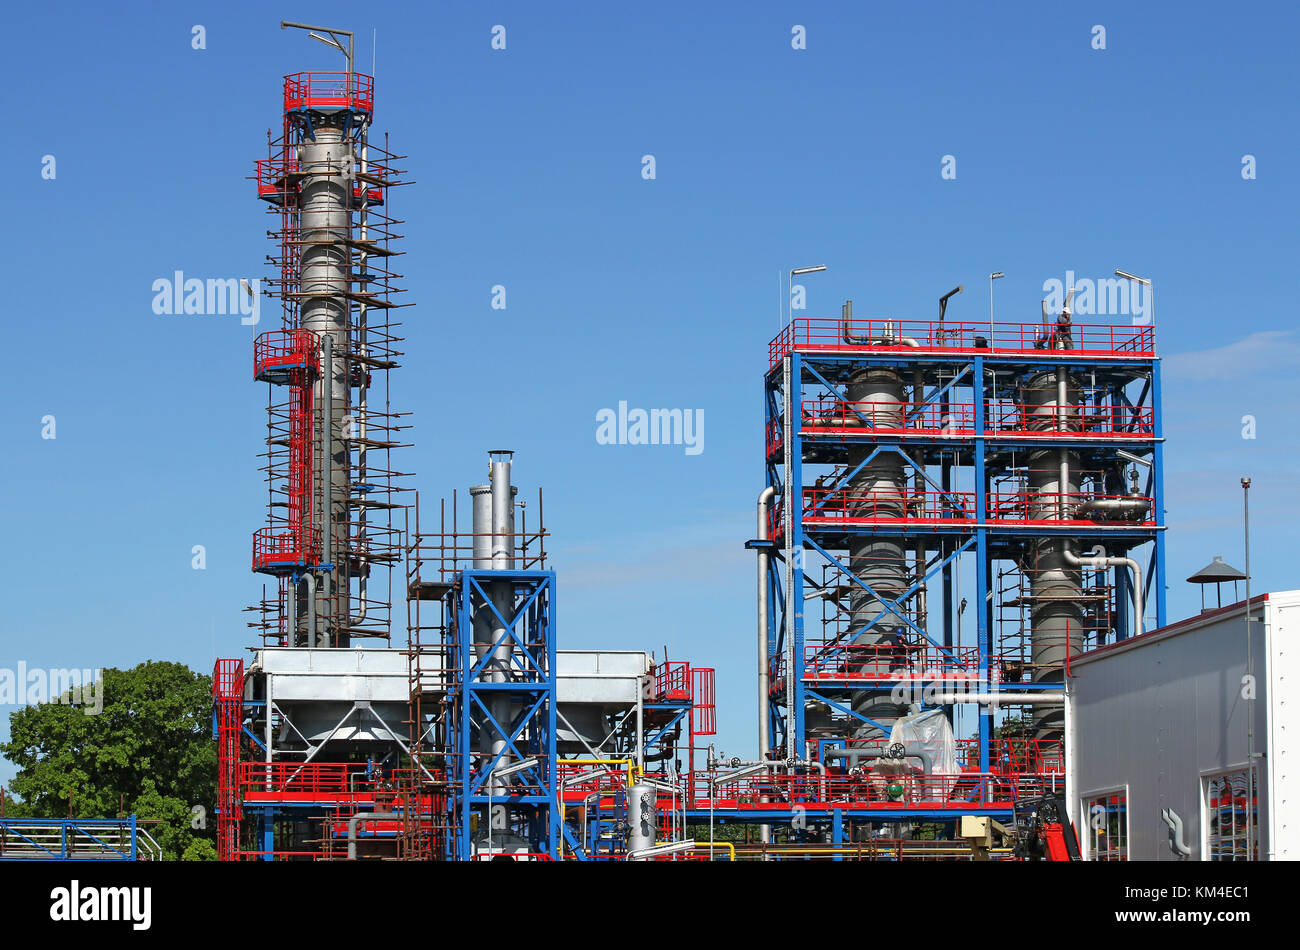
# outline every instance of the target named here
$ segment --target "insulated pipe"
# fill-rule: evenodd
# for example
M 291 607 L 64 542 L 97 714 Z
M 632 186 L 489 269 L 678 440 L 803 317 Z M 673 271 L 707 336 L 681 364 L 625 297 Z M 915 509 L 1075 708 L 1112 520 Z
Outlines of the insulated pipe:
M 332 385 L 328 384 L 334 377 L 332 339 L 328 334 L 322 340 L 322 359 L 324 379 L 327 384 L 323 388 L 323 403 L 321 424 L 322 480 L 322 492 L 320 512 L 322 539 L 322 564 L 333 564 L 333 529 L 332 477 L 334 450 L 332 417 L 333 413 Z M 327 572 L 322 575 L 322 596 L 325 618 L 321 635 L 327 646 L 332 625 L 331 596 L 331 574 Z
M 769 690 L 769 615 L 768 576 L 770 561 L 770 555 L 765 547 L 758 547 L 757 552 L 757 664 L 759 759 L 766 762 L 770 753 Z M 777 494 L 775 486 L 768 486 L 759 493 L 757 504 L 757 540 L 765 541 L 769 540 L 769 504 Z M 763 823 L 760 827 L 760 842 L 767 845 L 771 840 L 771 826 Z
M 357 856 L 356 834 L 359 824 L 377 820 L 398 820 L 401 816 L 394 812 L 374 812 L 356 814 L 349 818 L 348 825 L 348 852 L 347 856 L 349 860 L 355 860 Z
M 1082 642 L 1083 615 L 1080 606 L 1081 578 L 1064 557 L 1070 542 L 1066 538 L 1042 536 L 1031 541 L 1026 568 L 1030 572 L 1030 659 L 1034 683 L 1059 682 L 1070 654 L 1077 652 Z M 1079 455 L 1066 447 L 1030 454 L 1026 515 L 1033 521 L 1064 521 L 1072 517 L 1070 506 L 1079 489 Z M 1024 385 L 1027 427 L 1037 431 L 1061 433 L 1076 432 L 1078 420 L 1077 396 L 1067 367 L 1059 364 L 1053 369 L 1031 375 Z M 1036 737 L 1051 740 L 1060 737 L 1063 725 L 1059 712 L 1047 711 L 1033 716 Z
M 306 642 L 309 646 L 317 646 L 324 645 L 317 642 L 317 630 L 316 579 L 313 573 L 307 572 L 302 576 L 307 585 L 308 591 L 307 601 L 308 607 L 308 622 Z
M 767 760 L 770 751 L 769 700 L 769 629 L 768 575 L 770 556 L 765 548 L 758 548 L 757 589 L 758 728 L 759 742 L 759 760 Z M 757 540 L 765 541 L 769 540 L 769 504 L 777 494 L 775 486 L 768 486 L 759 493 L 757 504 Z
M 490 535 L 492 519 L 492 498 L 490 485 L 476 485 L 469 488 L 472 507 L 472 536 L 473 566 L 476 570 L 491 570 L 492 539 Z
M 321 406 L 321 519 L 323 563 L 333 563 L 334 557 L 346 554 L 348 536 L 348 460 L 334 453 L 332 432 L 348 409 L 349 387 L 347 368 L 341 366 L 350 347 L 349 305 L 345 296 L 349 288 L 349 254 L 346 243 L 350 229 L 350 199 L 353 159 L 352 143 L 344 131 L 327 119 L 313 129 L 313 139 L 301 142 L 297 158 L 304 176 L 299 200 L 301 253 L 299 285 L 299 324 L 320 337 L 328 365 L 314 385 L 315 404 Z M 335 569 L 342 584 L 327 576 L 320 595 L 325 622 L 332 627 L 336 617 L 345 621 L 349 614 L 345 555 Z M 337 645 L 346 645 L 346 635 L 337 635 Z
M 929 700 L 936 705 L 964 703 L 983 705 L 1065 705 L 1067 694 L 1063 691 L 1027 691 L 1023 693 L 1017 692 L 961 692 L 937 693 Z
M 487 551 L 490 570 L 509 571 L 515 569 L 514 524 L 514 489 L 511 483 L 512 452 L 505 450 L 490 451 L 488 504 L 484 504 L 482 495 L 472 494 L 475 516 L 490 513 Z M 484 677 L 489 683 L 507 683 L 513 649 L 509 642 L 510 635 L 497 614 L 508 621 L 512 617 L 514 606 L 513 585 L 508 581 L 494 581 L 484 585 L 495 611 L 479 610 L 487 623 L 475 626 L 476 637 L 481 637 L 476 646 L 489 656 L 484 668 Z M 494 773 L 510 762 L 506 736 L 484 725 L 481 730 L 481 750 L 497 763 L 489 782 L 489 796 L 494 799 L 508 797 L 509 782 Z M 492 715 L 505 731 L 510 728 L 511 702 L 509 695 L 501 694 L 490 697 L 487 703 Z M 492 832 L 505 832 L 508 827 L 508 811 L 505 804 L 490 806 L 489 824 Z M 480 542 L 482 524 L 475 524 L 475 555 L 482 555 Z
M 1130 519 L 1146 514 L 1151 506 L 1150 500 L 1145 498 L 1133 498 L 1094 499 L 1084 502 L 1078 507 L 1078 511 L 1083 515 L 1102 514 L 1109 516 L 1117 516 L 1123 519 Z
M 1065 562 L 1074 567 L 1113 567 L 1128 566 L 1133 573 L 1132 596 L 1135 619 L 1135 635 L 1140 636 L 1143 632 L 1143 612 L 1141 568 L 1136 560 L 1126 557 L 1078 557 L 1067 547 L 1064 551 Z
M 358 304 L 358 351 L 363 360 L 358 388 L 359 411 L 358 426 L 357 480 L 362 483 L 367 482 L 368 394 L 368 376 L 366 369 L 369 352 L 367 326 L 368 308 L 364 296 Z M 358 216 L 359 259 L 357 269 L 360 274 L 368 274 L 367 255 L 369 198 L 363 182 L 362 195 Z M 349 626 L 358 626 L 365 621 L 368 611 L 368 562 L 359 579 L 358 587 L 359 613 L 349 618 Z M 357 515 L 357 542 L 359 550 L 366 548 L 368 506 L 360 505 Z M 364 127 L 360 134 L 359 172 L 364 176 L 368 173 L 368 146 Z

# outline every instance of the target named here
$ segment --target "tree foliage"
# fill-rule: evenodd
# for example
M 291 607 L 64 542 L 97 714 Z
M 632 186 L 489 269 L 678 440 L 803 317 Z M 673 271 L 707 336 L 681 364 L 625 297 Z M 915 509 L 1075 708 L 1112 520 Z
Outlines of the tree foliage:
M 140 819 L 160 819 L 160 824 L 146 826 L 169 858 L 191 857 L 201 859 L 206 850 L 195 842 L 212 838 L 216 772 L 215 745 L 211 739 L 211 679 L 179 663 L 147 662 L 128 670 L 108 668 L 103 671 L 103 712 L 92 714 L 78 706 L 51 703 L 21 708 L 10 714 L 10 740 L 0 745 L 0 752 L 19 769 L 11 785 L 29 814 L 53 817 L 113 818 L 134 812 Z M 192 829 L 191 809 L 198 804 L 205 810 L 207 828 Z

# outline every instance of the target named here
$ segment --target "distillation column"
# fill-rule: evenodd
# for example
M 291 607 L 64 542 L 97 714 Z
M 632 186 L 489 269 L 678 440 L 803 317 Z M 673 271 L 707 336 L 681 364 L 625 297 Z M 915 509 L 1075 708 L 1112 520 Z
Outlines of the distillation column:
M 850 617 L 853 647 L 862 648 L 854 652 L 865 659 L 864 672 L 901 668 L 906 661 L 905 643 L 906 633 L 904 621 L 873 594 L 851 582 Z M 903 460 L 894 452 L 881 452 L 850 479 L 848 489 L 851 506 L 868 518 L 902 518 L 906 509 L 906 479 Z M 907 552 L 903 542 L 894 538 L 856 537 L 849 541 L 849 570 L 880 596 L 897 601 L 909 587 Z M 904 381 L 898 373 L 884 368 L 861 369 L 851 377 L 847 390 L 850 407 L 879 429 L 902 429 L 905 423 Z M 857 690 L 851 704 L 856 713 L 878 722 L 882 728 L 863 723 L 855 735 L 866 740 L 887 740 L 894 721 L 907 711 L 892 698 L 890 688 Z M 872 454 L 872 445 L 854 448 L 849 457 L 850 472 Z
M 1083 617 L 1080 604 L 1082 571 L 1066 562 L 1072 540 L 1060 536 L 1036 538 L 1027 554 L 1031 580 L 1031 616 L 1030 647 L 1033 683 L 1062 682 L 1066 657 L 1080 653 L 1083 640 Z M 1028 461 L 1029 514 L 1033 520 L 1067 520 L 1078 502 L 1080 489 L 1080 458 L 1077 452 L 1061 448 L 1032 453 Z M 1080 428 L 1078 384 L 1063 365 L 1054 372 L 1037 373 L 1026 382 L 1024 391 L 1028 428 L 1037 430 L 1076 431 Z M 1061 707 L 1039 706 L 1034 709 L 1034 731 L 1037 739 L 1060 740 L 1064 729 L 1064 711 Z
M 346 567 L 349 526 L 349 463 L 347 445 L 341 440 L 350 397 L 347 356 L 351 351 L 348 293 L 349 283 L 349 203 L 353 165 L 352 143 L 341 129 L 325 123 L 314 128 L 314 139 L 305 139 L 299 147 L 299 162 L 303 177 L 301 192 L 301 276 L 300 325 L 320 338 L 322 351 L 321 375 L 315 384 L 314 401 L 318 411 L 317 435 L 321 462 L 317 467 L 322 563 L 333 564 L 333 571 L 324 571 L 316 588 L 317 646 L 348 646 L 349 587 Z

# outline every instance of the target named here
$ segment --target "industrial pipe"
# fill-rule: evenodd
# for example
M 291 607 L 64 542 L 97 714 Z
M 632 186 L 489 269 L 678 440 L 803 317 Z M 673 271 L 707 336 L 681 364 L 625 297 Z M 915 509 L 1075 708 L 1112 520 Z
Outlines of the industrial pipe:
M 879 751 L 860 748 L 833 748 L 823 751 L 823 757 L 829 760 L 842 759 L 848 759 L 851 765 L 864 758 L 889 759 L 893 757 Z M 932 757 L 924 750 L 908 747 L 903 756 L 897 758 L 915 758 L 920 760 L 926 773 L 934 773 L 934 765 Z
M 1067 695 L 1062 691 L 1035 691 L 1022 693 L 1016 692 L 987 692 L 981 693 L 961 692 L 937 693 L 928 699 L 935 705 L 946 705 L 964 703 L 983 705 L 1065 705 Z
M 303 576 L 303 580 L 307 583 L 308 591 L 308 625 L 306 642 L 311 646 L 317 646 L 322 645 L 316 642 L 317 620 L 316 593 L 316 577 L 310 572 L 306 572 Z
M 768 635 L 769 613 L 767 574 L 769 570 L 770 556 L 765 547 L 758 548 L 757 595 L 758 626 L 757 631 L 758 657 L 758 704 L 759 760 L 767 760 L 770 751 L 769 702 L 769 644 Z M 769 541 L 769 503 L 778 493 L 774 486 L 768 486 L 759 494 L 757 504 L 757 540 Z
M 1113 567 L 1128 566 L 1133 573 L 1132 596 L 1135 619 L 1135 635 L 1141 635 L 1143 631 L 1143 610 L 1141 569 L 1136 560 L 1126 557 L 1078 557 L 1067 547 L 1063 550 L 1066 563 L 1074 567 Z
M 320 516 L 322 536 L 322 564 L 333 564 L 333 460 L 334 456 L 333 437 L 333 360 L 332 337 L 327 334 L 322 339 L 323 354 L 322 358 L 324 384 L 322 388 L 323 406 L 321 423 L 322 487 Z M 332 626 L 331 601 L 331 579 L 329 573 L 322 574 L 325 624 L 321 632 L 322 646 L 329 646 L 328 637 Z
M 1146 514 L 1151 506 L 1150 499 L 1145 498 L 1125 497 L 1127 498 L 1091 499 L 1080 504 L 1078 508 L 1079 513 L 1087 516 L 1095 513 L 1110 516 L 1117 516 L 1125 520 L 1130 520 Z
M 863 346 L 880 345 L 903 345 L 914 348 L 920 348 L 919 342 L 912 338 L 893 335 L 892 322 L 887 324 L 885 335 L 878 339 L 873 339 L 867 336 L 856 336 L 850 332 L 850 328 L 852 316 L 852 300 L 848 300 L 842 307 L 842 334 L 843 340 L 846 344 Z
M 757 552 L 757 632 L 759 760 L 767 760 L 770 754 L 769 691 L 769 639 L 768 634 L 769 620 L 768 575 L 771 556 L 765 547 L 758 547 Z M 769 504 L 778 493 L 774 486 L 768 486 L 760 492 L 757 503 L 757 540 L 769 541 Z M 760 841 L 765 844 L 770 843 L 771 826 L 763 823 L 760 827 Z
M 398 820 L 402 816 L 393 812 L 371 812 L 356 814 L 349 818 L 348 825 L 348 852 L 347 856 L 349 860 L 355 860 L 357 856 L 356 851 L 356 838 L 357 828 L 360 823 L 375 820 Z

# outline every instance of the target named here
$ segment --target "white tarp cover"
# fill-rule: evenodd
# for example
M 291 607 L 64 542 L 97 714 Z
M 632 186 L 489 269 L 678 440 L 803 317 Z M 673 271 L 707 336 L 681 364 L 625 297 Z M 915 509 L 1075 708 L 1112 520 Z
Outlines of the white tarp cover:
M 954 734 L 942 709 L 934 709 L 921 713 L 902 717 L 895 722 L 890 735 L 889 744 L 902 743 L 911 751 L 922 751 L 930 758 L 930 774 L 953 777 L 945 783 L 945 794 L 951 790 L 960 771 Z M 878 759 L 873 769 L 874 773 L 915 773 L 925 770 L 922 762 L 914 757 L 903 761 Z M 936 790 L 933 786 L 928 786 L 932 792 Z

